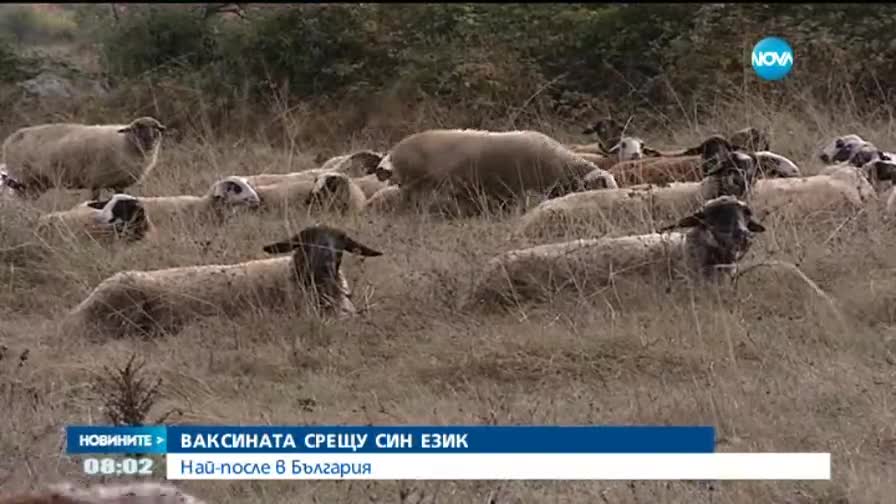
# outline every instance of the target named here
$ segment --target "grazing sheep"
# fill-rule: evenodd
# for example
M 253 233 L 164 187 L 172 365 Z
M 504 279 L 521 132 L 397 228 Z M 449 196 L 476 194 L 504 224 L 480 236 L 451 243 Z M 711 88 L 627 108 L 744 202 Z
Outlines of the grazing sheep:
M 729 138 L 729 142 L 739 150 L 752 151 L 768 151 L 770 148 L 769 134 L 754 127 L 748 127 L 733 133 Z
M 186 214 L 198 215 L 212 215 L 220 218 L 224 209 L 243 207 L 256 209 L 260 204 L 260 197 L 243 177 L 230 176 L 214 183 L 205 195 L 201 196 L 187 195 L 151 197 L 142 197 L 138 198 L 154 221 L 169 219 Z
M 176 487 L 167 483 L 142 481 L 136 482 L 109 484 L 95 484 L 85 488 L 78 488 L 71 484 L 52 485 L 46 490 L 32 493 L 0 497 L 0 504 L 206 504 L 202 500 L 183 492 Z
M 703 180 L 699 182 L 672 183 L 666 186 L 646 185 L 620 189 L 580 192 L 545 201 L 522 216 L 518 232 L 526 237 L 557 238 L 568 234 L 577 235 L 585 234 L 600 235 L 617 226 L 643 222 L 652 229 L 655 222 L 665 221 L 696 210 L 706 201 L 725 195 L 741 198 L 746 195 L 757 173 L 758 160 L 747 154 L 738 152 L 720 163 L 711 163 Z
M 351 315 L 356 312 L 347 283 L 340 269 L 343 251 L 368 257 L 379 256 L 383 254 L 357 242 L 340 230 L 325 226 L 311 226 L 289 239 L 262 247 L 269 254 L 293 252 L 292 256 L 250 261 L 236 264 L 191 266 L 151 271 L 122 271 L 104 280 L 70 314 L 69 323 L 96 328 L 104 333 L 121 334 L 129 327 L 148 333 L 174 331 L 183 324 L 197 318 L 244 311 L 253 306 L 284 306 L 296 308 L 304 304 L 325 312 L 337 311 L 341 315 Z
M 115 194 L 109 201 L 88 201 L 66 211 L 55 212 L 41 216 L 38 222 L 38 233 L 45 236 L 48 231 L 83 233 L 97 241 L 107 241 L 111 239 L 129 241 L 143 240 L 154 228 L 142 201 L 130 195 L 124 194 Z
M 101 189 L 110 188 L 117 193 L 136 183 L 141 183 L 154 167 L 159 153 L 164 126 L 157 120 L 151 117 L 141 117 L 126 125 L 90 125 L 67 123 L 56 123 L 22 128 L 11 134 L 3 144 L 4 160 L 10 175 L 23 185 L 22 193 L 35 198 L 52 187 L 91 190 L 91 199 L 98 199 Z
M 855 209 L 861 208 L 868 202 L 877 199 L 875 190 L 860 171 L 850 166 L 841 166 L 825 174 L 805 177 L 758 179 L 750 192 L 749 200 L 750 206 L 758 213 L 762 213 L 764 217 L 771 215 L 788 219 L 808 217 L 815 213 L 825 211 L 836 211 L 844 207 Z
M 732 196 L 722 196 L 705 203 L 699 211 L 656 233 L 610 238 L 584 239 L 538 246 L 504 253 L 490 261 L 473 295 L 474 300 L 480 302 L 496 301 L 501 302 L 534 299 L 547 291 L 593 289 L 617 282 L 626 277 L 665 273 L 670 270 L 701 281 L 717 281 L 736 271 L 736 262 L 750 249 L 753 233 L 764 232 L 764 227 L 753 218 L 750 206 Z M 676 227 L 692 228 L 686 233 L 661 233 Z
M 377 167 L 382 159 L 382 154 L 367 150 L 334 157 L 328 160 L 320 167 L 296 172 L 280 174 L 262 174 L 247 176 L 248 182 L 254 186 L 262 186 L 278 184 L 285 182 L 297 182 L 301 180 L 313 180 L 319 175 L 330 172 L 343 173 L 353 178 L 361 178 L 375 173 Z
M 402 188 L 403 197 L 408 198 L 429 194 L 434 190 L 453 195 L 456 199 L 476 204 L 480 195 L 501 200 L 524 197 L 530 191 L 558 195 L 572 192 L 582 187 L 582 178 L 597 167 L 565 148 L 554 139 L 535 131 L 496 132 L 477 130 L 429 130 L 406 137 L 397 143 L 376 169 L 379 180 L 391 179 Z

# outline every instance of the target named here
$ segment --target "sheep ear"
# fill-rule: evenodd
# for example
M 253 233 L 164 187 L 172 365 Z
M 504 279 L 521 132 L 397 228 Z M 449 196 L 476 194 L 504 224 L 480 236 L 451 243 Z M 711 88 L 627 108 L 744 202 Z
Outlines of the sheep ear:
M 620 148 L 620 143 L 616 143 L 616 144 L 605 152 L 610 153 L 612 153 L 610 154 L 617 152 Z
M 133 128 L 131 126 L 127 126 L 118 130 L 119 133 L 126 133 L 132 131 Z
M 752 218 L 748 221 L 747 227 L 749 231 L 757 233 L 763 233 L 766 229 L 762 224 Z
M 642 152 L 647 155 L 650 156 L 659 157 L 663 156 L 661 152 L 655 149 L 648 147 L 644 146 L 646 147 L 642 147 Z
M 102 209 L 107 205 L 110 200 L 93 200 L 95 201 L 90 201 L 86 203 L 87 206 L 91 208 L 98 209 Z
M 383 256 L 382 252 L 377 251 L 357 242 L 350 238 L 346 236 L 345 243 L 345 250 L 349 252 L 354 254 L 359 255 L 370 257 Z
M 299 242 L 299 236 L 295 236 L 289 239 L 264 246 L 263 251 L 270 254 L 279 254 L 291 252 L 296 249 Z
M 699 211 L 699 212 L 683 218 L 676 223 L 672 225 L 664 227 L 659 230 L 661 232 L 666 231 L 677 228 L 683 228 L 694 227 L 700 225 L 703 221 L 705 217 L 703 211 Z

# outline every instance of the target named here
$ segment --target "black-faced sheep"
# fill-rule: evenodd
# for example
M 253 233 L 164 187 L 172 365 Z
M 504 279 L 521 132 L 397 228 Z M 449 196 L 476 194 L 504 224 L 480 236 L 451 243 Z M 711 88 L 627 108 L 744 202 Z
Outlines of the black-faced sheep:
M 749 250 L 754 233 L 763 232 L 765 228 L 754 219 L 749 205 L 731 196 L 723 196 L 706 202 L 699 211 L 656 233 L 611 238 L 585 239 L 539 246 L 505 253 L 491 260 L 473 294 L 473 302 L 489 302 L 524 301 L 537 298 L 549 291 L 601 288 L 621 278 L 654 274 L 665 275 L 668 270 L 699 281 L 718 281 L 735 271 L 738 260 Z M 676 227 L 691 229 L 687 232 L 663 232 Z
M 142 240 L 154 230 L 154 226 L 143 204 L 139 199 L 127 194 L 116 194 L 110 200 L 85 202 L 69 210 L 51 213 L 41 216 L 38 222 L 38 233 L 46 238 L 51 230 L 60 233 L 86 237 L 105 242 L 116 240 L 133 241 Z
M 167 483 L 155 482 L 132 482 L 112 484 L 95 484 L 85 488 L 79 488 L 71 484 L 52 485 L 48 489 L 38 492 L 0 497 L 0 504 L 205 504 L 205 502 Z
M 289 307 L 296 309 L 306 306 L 318 311 L 346 316 L 356 313 L 349 288 L 340 268 L 343 251 L 367 257 L 380 256 L 379 252 L 357 242 L 340 230 L 325 226 L 311 226 L 289 239 L 262 247 L 270 254 L 293 251 L 292 256 L 250 261 L 236 264 L 191 266 L 151 271 L 122 271 L 104 280 L 70 313 L 68 323 L 86 329 L 95 328 L 104 334 L 120 335 L 131 330 L 147 333 L 174 331 L 188 321 L 203 317 L 245 311 L 248 306 Z
M 57 123 L 28 127 L 17 130 L 6 139 L 3 145 L 4 158 L 9 174 L 23 186 L 22 193 L 30 197 L 38 196 L 52 187 L 91 190 L 91 199 L 97 199 L 101 189 L 110 188 L 117 193 L 134 184 L 142 182 L 156 164 L 163 132 L 165 128 L 159 121 L 151 117 L 141 117 L 126 125 L 89 125 L 69 123 Z
M 575 191 L 582 187 L 582 178 L 597 167 L 573 153 L 551 137 L 535 131 L 520 131 L 498 132 L 474 130 L 428 130 L 405 138 L 393 147 L 377 168 L 377 176 L 383 181 L 390 179 L 402 188 L 402 195 L 409 198 L 416 196 L 428 197 L 434 190 L 468 203 L 478 204 L 481 196 L 502 200 L 525 197 L 528 192 L 559 195 Z
M 567 235 L 583 235 L 600 236 L 618 227 L 646 225 L 652 231 L 656 222 L 665 222 L 678 216 L 698 210 L 705 202 L 721 196 L 728 195 L 740 198 L 745 197 L 756 176 L 758 161 L 748 154 L 736 152 L 721 162 L 712 164 L 706 170 L 706 175 L 701 182 L 672 183 L 665 186 L 644 185 L 618 189 L 580 192 L 545 201 L 522 216 L 518 232 L 524 236 L 555 239 Z
M 819 154 L 819 159 L 826 164 L 832 164 L 846 162 L 850 160 L 856 152 L 868 143 L 858 135 L 851 134 L 834 138 L 822 148 Z

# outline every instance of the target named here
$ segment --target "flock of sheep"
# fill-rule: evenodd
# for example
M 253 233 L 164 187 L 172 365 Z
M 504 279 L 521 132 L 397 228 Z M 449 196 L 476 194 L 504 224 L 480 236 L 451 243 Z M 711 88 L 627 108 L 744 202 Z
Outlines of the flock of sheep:
M 143 182 L 156 164 L 165 128 L 156 118 L 141 117 L 126 125 L 51 124 L 21 128 L 4 141 L 0 194 L 6 201 L 26 202 L 51 188 L 90 189 L 91 199 L 71 209 L 41 216 L 37 231 L 72 230 L 97 240 L 142 240 L 186 212 L 224 219 L 236 208 L 303 207 L 340 212 L 394 213 L 423 211 L 467 216 L 536 196 L 543 200 L 519 218 L 518 234 L 548 243 L 499 255 L 487 264 L 470 298 L 477 303 L 499 300 L 534 298 L 540 289 L 572 287 L 587 278 L 606 285 L 614 275 L 639 275 L 660 266 L 699 280 L 716 280 L 732 273 L 763 226 L 757 215 L 816 212 L 846 207 L 858 209 L 880 198 L 896 171 L 893 155 L 854 135 L 836 138 L 823 148 L 819 158 L 828 166 L 818 175 L 804 177 L 794 162 L 769 150 L 768 134 L 750 127 L 727 136 L 713 135 L 695 147 L 663 152 L 651 148 L 638 138 L 626 136 L 619 124 L 605 119 L 584 132 L 597 134 L 598 142 L 582 145 L 565 144 L 536 131 L 427 130 L 405 137 L 384 154 L 365 150 L 328 159 L 320 168 L 284 174 L 233 175 L 215 182 L 204 195 L 136 197 L 122 192 Z M 101 282 L 68 316 L 77 323 L 120 335 L 132 332 L 171 331 L 191 319 L 225 312 L 250 299 L 283 306 L 289 302 L 346 317 L 357 313 L 341 264 L 343 252 L 372 257 L 383 253 L 356 241 L 341 230 L 322 225 L 308 227 L 289 239 L 262 247 L 266 253 L 290 255 L 227 265 L 190 266 L 153 271 L 121 271 Z M 628 216 L 650 226 L 646 234 L 557 241 L 563 234 L 602 236 Z M 896 190 L 885 202 L 889 211 L 896 210 Z M 106 188 L 114 193 L 108 200 L 97 199 Z

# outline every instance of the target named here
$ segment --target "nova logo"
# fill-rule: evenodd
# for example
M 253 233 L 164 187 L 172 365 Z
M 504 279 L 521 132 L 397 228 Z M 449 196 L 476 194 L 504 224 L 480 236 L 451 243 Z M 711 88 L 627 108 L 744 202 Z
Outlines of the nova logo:
M 752 53 L 752 65 L 758 76 L 764 80 L 772 81 L 779 80 L 786 76 L 791 71 L 794 61 L 793 52 L 790 46 L 785 40 L 775 37 L 767 37 L 758 42 L 754 47 Z

